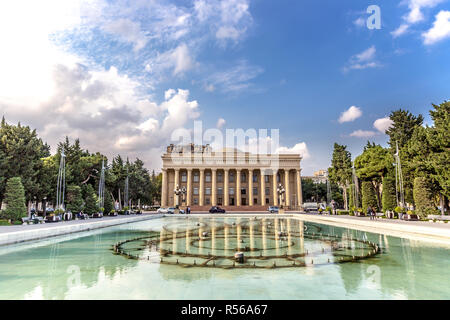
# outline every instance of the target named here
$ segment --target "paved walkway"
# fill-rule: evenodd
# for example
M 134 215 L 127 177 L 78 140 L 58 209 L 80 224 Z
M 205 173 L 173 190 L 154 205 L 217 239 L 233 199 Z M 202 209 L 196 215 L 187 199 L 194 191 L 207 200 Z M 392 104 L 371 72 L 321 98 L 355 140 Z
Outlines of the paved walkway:
M 136 215 L 109 217 L 104 217 L 100 219 L 77 220 L 57 222 L 58 223 L 48 223 L 32 225 L 6 226 L 0 226 L 0 245 L 5 245 L 27 241 L 35 240 L 85 231 L 103 228 L 117 225 L 142 221 L 158 218 L 164 216 L 156 213 L 145 213 L 141 215 Z
M 56 228 L 64 226 L 82 225 L 89 224 L 102 221 L 115 221 L 119 219 L 129 219 L 133 220 L 132 218 L 140 217 L 145 216 L 154 215 L 157 213 L 155 212 L 152 213 L 148 212 L 141 215 L 121 215 L 114 217 L 106 216 L 100 219 L 93 218 L 85 220 L 77 220 L 65 221 L 49 223 L 25 225 L 0 226 L 0 234 L 5 233 L 9 233 L 19 231 L 35 230 L 51 228 Z M 123 220 L 123 223 L 127 223 L 126 220 Z

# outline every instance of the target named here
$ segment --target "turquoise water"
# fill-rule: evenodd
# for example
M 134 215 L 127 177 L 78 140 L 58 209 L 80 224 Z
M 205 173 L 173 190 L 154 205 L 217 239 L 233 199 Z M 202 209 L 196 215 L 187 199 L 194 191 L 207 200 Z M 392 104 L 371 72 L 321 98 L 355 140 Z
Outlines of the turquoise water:
M 238 218 L 215 219 L 167 218 L 130 224 L 36 242 L 0 248 L 0 299 L 249 299 L 253 300 L 266 299 L 450 299 L 450 247 L 378 234 L 303 222 L 293 219 L 268 219 Z M 242 250 L 247 260 L 242 264 L 233 262 L 233 253 Z M 341 262 L 353 257 L 362 258 L 354 262 Z M 121 243 L 120 254 L 112 248 Z M 376 245 L 381 252 L 373 255 Z

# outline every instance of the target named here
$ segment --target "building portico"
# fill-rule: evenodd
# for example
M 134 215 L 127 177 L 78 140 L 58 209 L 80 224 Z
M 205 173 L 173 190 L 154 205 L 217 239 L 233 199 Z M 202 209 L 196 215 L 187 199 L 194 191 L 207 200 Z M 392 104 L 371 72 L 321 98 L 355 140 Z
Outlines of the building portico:
M 162 192 L 162 207 L 175 206 L 176 201 L 174 191 L 175 187 L 186 188 L 187 194 L 178 202 L 184 206 L 199 207 L 224 206 L 229 210 L 241 208 L 251 209 L 278 205 L 277 185 L 282 184 L 286 190 L 285 200 L 287 208 L 296 209 L 301 207 L 302 201 L 300 155 L 296 154 L 289 154 L 273 155 L 269 158 L 244 152 L 234 149 L 227 149 L 217 152 L 209 151 L 207 146 L 202 146 L 201 153 L 181 152 L 177 150 L 175 155 L 174 146 L 169 146 L 163 157 Z

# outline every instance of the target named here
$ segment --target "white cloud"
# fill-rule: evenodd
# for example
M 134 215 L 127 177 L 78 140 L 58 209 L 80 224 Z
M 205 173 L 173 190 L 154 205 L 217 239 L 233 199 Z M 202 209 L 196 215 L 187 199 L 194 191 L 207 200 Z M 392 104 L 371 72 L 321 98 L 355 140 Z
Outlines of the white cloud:
M 156 71 L 163 72 L 168 69 L 172 69 L 173 75 L 179 75 L 189 70 L 194 66 L 195 62 L 190 53 L 188 46 L 184 42 L 174 49 L 166 52 L 158 56 L 152 69 Z
M 448 38 L 450 38 L 450 11 L 440 11 L 436 16 L 432 28 L 422 34 L 424 41 L 424 45 L 430 45 Z
M 351 122 L 362 116 L 362 112 L 360 108 L 355 106 L 351 106 L 350 108 L 343 112 L 341 114 L 338 120 L 339 123 Z
M 387 129 L 393 124 L 393 121 L 388 117 L 384 117 L 386 118 L 382 118 L 375 120 L 375 122 L 373 124 L 374 128 L 375 128 L 380 132 L 384 134 Z
M 374 68 L 379 67 L 382 65 L 380 63 L 375 60 L 376 53 L 376 49 L 375 46 L 372 46 L 362 52 L 351 57 L 348 63 L 348 65 L 343 68 L 343 72 L 347 72 L 352 69 L 360 69 L 358 70 L 369 68 Z
M 372 131 L 361 130 L 357 130 L 353 132 L 349 135 L 352 137 L 365 138 L 372 137 L 378 134 L 376 133 L 378 132 Z
M 249 0 L 212 0 L 208 1 L 204 0 L 197 0 L 194 4 L 197 19 L 201 22 L 208 22 L 209 26 L 214 32 L 216 38 L 220 41 L 224 41 L 231 40 L 235 42 L 243 38 L 248 28 L 249 28 L 253 21 L 252 17 L 249 11 Z
M 251 80 L 259 76 L 259 75 L 265 71 L 261 67 L 257 66 L 250 65 L 246 60 L 239 60 L 234 66 L 229 69 L 225 71 L 215 73 L 205 80 L 207 84 L 205 84 L 205 89 L 209 91 L 208 89 L 214 88 L 219 88 L 223 92 L 236 92 L 248 89 L 252 86 Z
M 353 23 L 358 27 L 365 27 L 366 25 L 366 20 L 362 17 L 360 17 L 353 21 Z
M 391 32 L 391 33 L 394 38 L 396 38 L 404 34 L 408 31 L 409 27 L 409 25 L 407 24 L 401 24 L 397 29 Z
M 294 147 L 291 148 L 287 147 L 283 147 L 283 146 L 279 148 L 278 149 L 276 153 L 283 154 L 300 154 L 304 160 L 310 158 L 310 154 L 306 144 L 305 142 L 299 142 L 301 143 L 297 143 Z
M 218 129 L 222 129 L 225 125 L 226 124 L 226 120 L 222 118 L 219 118 L 217 122 L 216 126 Z
M 425 19 L 423 12 L 423 8 L 432 8 L 447 0 L 407 0 L 400 3 L 408 6 L 409 12 L 403 16 L 404 23 L 403 23 L 395 30 L 391 32 L 392 36 L 396 38 L 405 34 L 410 27 L 412 25 L 422 21 Z
M 104 30 L 110 33 L 117 35 L 121 39 L 126 42 L 130 42 L 134 44 L 134 50 L 138 51 L 145 47 L 148 41 L 147 37 L 146 37 L 144 32 L 142 31 L 139 23 L 126 19 L 121 18 L 121 19 L 116 20 L 109 22 L 104 26 Z

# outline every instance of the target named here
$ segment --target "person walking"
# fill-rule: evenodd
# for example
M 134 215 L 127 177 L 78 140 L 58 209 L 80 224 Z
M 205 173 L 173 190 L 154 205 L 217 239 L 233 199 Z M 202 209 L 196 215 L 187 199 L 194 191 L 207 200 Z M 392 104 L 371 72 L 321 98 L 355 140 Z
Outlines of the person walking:
M 367 214 L 370 218 L 370 220 L 374 220 L 374 212 L 371 206 L 369 206 L 367 210 Z

